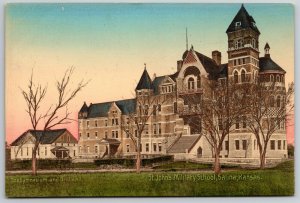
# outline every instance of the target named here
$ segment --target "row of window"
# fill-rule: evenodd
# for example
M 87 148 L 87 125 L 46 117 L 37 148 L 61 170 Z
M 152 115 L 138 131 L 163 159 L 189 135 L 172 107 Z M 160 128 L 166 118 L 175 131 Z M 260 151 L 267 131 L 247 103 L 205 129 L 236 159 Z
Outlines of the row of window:
M 235 70 L 233 74 L 234 76 L 234 83 L 239 83 L 239 81 L 242 83 L 246 82 L 246 72 L 243 68 L 241 71 L 240 78 L 239 80 L 239 74 L 237 70 Z
M 161 123 L 154 123 L 153 126 L 153 133 L 154 135 L 161 134 L 162 132 Z M 119 131 L 117 130 L 113 130 L 111 131 L 112 135 L 112 138 L 119 138 Z M 145 134 L 149 134 L 149 124 L 145 124 L 144 131 Z M 108 135 L 108 131 L 104 131 L 105 135 L 104 136 L 106 140 L 109 136 Z M 94 136 L 97 140 L 98 136 L 98 131 L 95 131 L 94 134 Z M 90 137 L 90 133 L 88 131 L 86 134 L 87 139 L 91 138 Z M 135 131 L 134 134 L 136 138 L 138 134 L 138 133 L 136 129 Z M 131 133 L 126 132 L 126 138 L 129 138 L 129 134 Z M 82 135 L 82 133 L 79 133 L 79 137 L 83 136 Z
M 286 140 L 277 140 L 277 148 L 279 150 L 283 149 L 284 151 L 286 148 Z M 275 140 L 270 140 L 270 148 L 271 150 L 275 150 L 276 148 L 275 144 L 276 142 Z
M 30 147 L 26 147 L 23 151 L 23 147 L 21 147 L 20 150 L 20 155 L 21 157 L 26 156 L 27 156 L 27 157 L 32 155 L 33 147 L 32 148 Z M 48 156 L 48 147 L 43 147 L 44 149 L 44 155 L 47 156 Z M 40 151 L 42 147 L 39 147 L 37 150 L 37 156 L 40 156 Z M 76 150 L 74 150 L 73 153 L 74 156 L 76 156 Z
M 162 94 L 166 93 L 170 93 L 175 91 L 175 86 L 173 85 L 163 85 L 165 86 L 161 86 L 161 92 Z
M 280 82 L 284 83 L 284 75 L 275 74 L 275 75 L 273 74 L 269 74 L 271 75 L 260 76 L 261 80 L 260 78 L 261 82 Z
M 90 126 L 94 127 L 98 127 L 99 125 L 99 124 L 98 120 L 94 120 L 94 125 L 92 126 L 91 123 L 88 119 L 86 122 L 86 126 L 87 128 L 92 127 Z M 119 125 L 119 119 L 117 118 L 112 118 L 111 120 L 111 124 L 112 126 Z M 108 119 L 104 120 L 104 126 L 108 126 L 108 120 L 106 120 Z M 81 121 L 79 121 L 80 125 L 82 125 Z
M 244 47 L 244 41 L 243 39 L 239 39 L 234 42 L 234 47 L 235 49 L 239 49 Z M 246 44 L 250 43 L 249 44 L 252 48 L 257 49 L 258 47 L 257 48 L 257 43 L 255 39 L 253 39 L 251 40 L 246 42 Z

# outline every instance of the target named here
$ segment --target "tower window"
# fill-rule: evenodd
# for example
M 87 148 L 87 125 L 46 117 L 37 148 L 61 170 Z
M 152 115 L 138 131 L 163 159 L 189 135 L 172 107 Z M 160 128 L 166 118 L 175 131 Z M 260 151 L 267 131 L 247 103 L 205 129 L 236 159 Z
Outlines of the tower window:
M 270 76 L 270 81 L 273 82 L 274 82 L 274 75 L 272 73 Z
M 243 82 L 241 83 L 246 82 L 246 75 L 245 70 L 242 70 L 241 73 L 241 82 Z
M 237 83 L 238 83 L 238 72 L 236 70 L 234 73 L 234 82 Z

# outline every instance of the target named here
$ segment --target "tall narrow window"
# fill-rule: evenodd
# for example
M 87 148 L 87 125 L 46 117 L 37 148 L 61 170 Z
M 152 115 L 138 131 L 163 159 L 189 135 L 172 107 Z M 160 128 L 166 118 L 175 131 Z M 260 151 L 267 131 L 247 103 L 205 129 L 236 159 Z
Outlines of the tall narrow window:
M 239 150 L 240 148 L 239 144 L 239 140 L 235 140 L 235 146 L 236 150 Z
M 176 115 L 177 111 L 177 102 L 174 102 L 174 106 L 173 104 L 174 108 L 174 112 Z
M 276 82 L 280 82 L 280 76 L 278 74 L 276 77 Z
M 245 70 L 242 70 L 241 73 L 241 81 L 242 83 L 246 82 L 246 75 Z
M 270 143 L 270 148 L 271 150 L 275 150 L 275 140 L 271 140 Z
M 45 156 L 47 156 L 47 147 L 45 147 Z
M 269 97 L 270 107 L 274 107 L 275 105 L 274 96 L 271 96 Z
M 158 123 L 158 133 L 161 134 L 161 123 Z
M 239 118 L 236 118 L 235 128 L 238 129 L 239 129 L 239 122 L 240 122 Z
M 270 81 L 273 82 L 274 82 L 274 75 L 272 73 L 270 76 Z
M 277 96 L 276 103 L 277 103 L 277 107 L 280 107 L 281 105 L 280 106 L 281 100 L 280 96 Z
M 195 88 L 194 85 L 194 79 L 193 78 L 189 78 L 188 81 L 188 88 L 189 90 L 193 90 Z
M 229 141 L 227 139 L 225 142 L 225 150 L 227 150 L 228 152 L 229 148 Z
M 238 72 L 236 70 L 234 73 L 234 82 L 237 83 L 238 83 Z
M 98 132 L 96 130 L 95 134 L 95 138 L 98 138 Z
M 281 140 L 278 140 L 278 150 L 281 150 Z
M 223 126 L 222 119 L 218 119 L 219 130 L 223 130 Z
M 201 76 L 199 74 L 197 77 L 197 88 L 200 88 L 201 86 Z
M 245 122 L 247 122 L 246 117 L 247 116 L 243 116 L 243 128 L 246 128 L 247 127 L 247 123 Z
M 246 150 L 247 148 L 247 140 L 242 140 L 242 144 L 243 150 Z
M 153 132 L 155 136 L 157 133 L 157 129 L 156 124 L 153 124 Z
M 154 105 L 153 106 L 153 116 L 157 116 L 156 115 L 157 108 L 156 107 L 158 106 Z
M 99 121 L 95 120 L 95 127 L 98 127 L 98 122 Z

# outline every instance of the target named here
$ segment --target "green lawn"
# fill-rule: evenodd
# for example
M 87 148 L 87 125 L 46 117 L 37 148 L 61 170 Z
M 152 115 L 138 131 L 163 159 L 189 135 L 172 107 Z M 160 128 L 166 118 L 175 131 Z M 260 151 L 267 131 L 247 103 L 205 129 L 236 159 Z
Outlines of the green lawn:
M 83 196 L 245 196 L 252 195 L 256 196 L 269 195 L 294 195 L 294 161 L 288 161 L 275 168 L 263 170 L 244 170 L 224 172 L 219 176 L 214 176 L 214 173 L 197 171 L 192 173 L 186 172 L 150 172 L 138 174 L 134 173 L 103 173 L 81 174 L 65 174 L 57 175 L 57 174 L 32 176 L 30 175 L 6 175 L 6 195 L 9 197 L 28 197 Z

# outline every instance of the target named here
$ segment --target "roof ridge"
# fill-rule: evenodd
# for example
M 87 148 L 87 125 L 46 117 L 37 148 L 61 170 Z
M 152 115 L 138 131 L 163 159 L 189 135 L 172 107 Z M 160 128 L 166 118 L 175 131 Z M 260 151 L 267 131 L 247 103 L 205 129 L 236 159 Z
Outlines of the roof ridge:
M 134 98 L 130 98 L 132 99 L 128 99 L 116 100 L 112 100 L 108 102 L 92 103 L 91 105 L 96 105 L 103 104 L 107 104 L 115 102 L 123 101 L 130 100 L 137 100 Z

